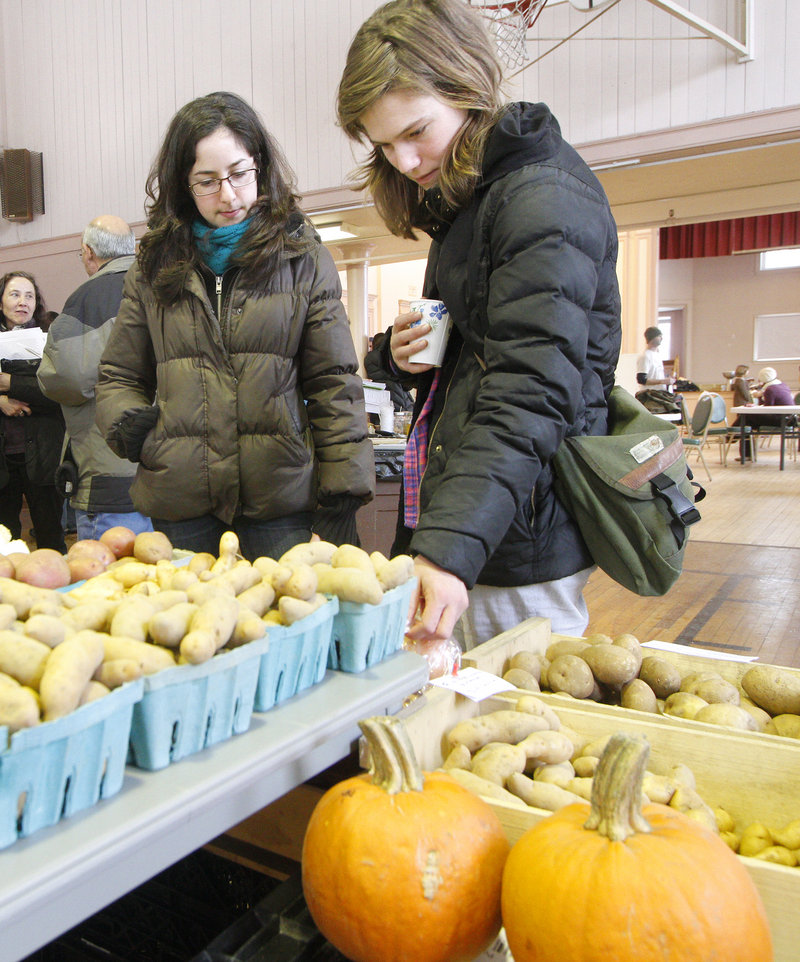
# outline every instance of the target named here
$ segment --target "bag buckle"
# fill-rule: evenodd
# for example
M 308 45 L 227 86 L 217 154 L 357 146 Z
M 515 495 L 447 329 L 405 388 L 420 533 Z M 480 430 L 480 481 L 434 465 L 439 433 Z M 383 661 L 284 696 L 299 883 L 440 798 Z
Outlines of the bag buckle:
M 685 528 L 699 521 L 701 517 L 699 512 L 668 475 L 662 473 L 653 477 L 651 481 L 660 497 L 667 502 L 670 512 L 675 520 Z

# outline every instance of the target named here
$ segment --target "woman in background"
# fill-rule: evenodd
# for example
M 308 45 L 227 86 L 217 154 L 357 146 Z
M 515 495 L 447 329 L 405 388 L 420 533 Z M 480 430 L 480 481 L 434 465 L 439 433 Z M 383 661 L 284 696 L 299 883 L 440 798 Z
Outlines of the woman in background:
M 362 387 L 334 261 L 299 208 L 286 160 L 251 106 L 233 93 L 219 92 L 189 102 L 174 115 L 147 183 L 149 230 L 142 239 L 137 260 L 126 277 L 121 308 L 101 363 L 97 394 L 97 422 L 115 453 L 140 464 L 130 491 L 136 507 L 178 547 L 217 554 L 221 533 L 234 529 L 245 557 L 276 556 L 315 533 L 327 541 L 357 543 L 355 511 L 374 495 L 375 473 Z
M 29 509 L 37 547 L 66 552 L 62 522 L 63 499 L 56 490 L 54 479 L 60 461 L 64 435 L 64 424 L 60 406 L 42 395 L 35 373 L 41 360 L 3 360 L 0 376 L 0 524 L 7 526 L 14 540 L 22 537 L 21 514 L 24 497 Z M 22 271 L 11 271 L 0 279 L 0 332 L 39 327 L 45 329 L 47 315 L 46 306 L 33 275 Z
M 554 493 L 551 459 L 566 435 L 606 434 L 607 406 L 620 346 L 620 300 L 616 276 L 617 230 L 600 183 L 561 135 L 556 120 L 544 104 L 500 102 L 501 70 L 482 18 L 460 0 L 393 0 L 370 16 L 352 40 L 338 93 L 338 121 L 349 136 L 372 149 L 356 185 L 369 191 L 386 225 L 397 236 L 412 237 L 419 228 L 432 235 L 423 296 L 444 300 L 455 322 L 441 369 L 414 362 L 430 328 L 416 311 L 396 317 L 384 363 L 417 379 L 416 420 L 406 451 L 403 505 L 394 549 L 412 552 L 419 583 L 418 613 L 408 635 L 415 639 L 449 638 L 455 629 L 462 647 L 471 647 L 535 614 L 549 618 L 554 631 L 581 635 L 589 620 L 582 592 L 594 564 L 576 526 Z

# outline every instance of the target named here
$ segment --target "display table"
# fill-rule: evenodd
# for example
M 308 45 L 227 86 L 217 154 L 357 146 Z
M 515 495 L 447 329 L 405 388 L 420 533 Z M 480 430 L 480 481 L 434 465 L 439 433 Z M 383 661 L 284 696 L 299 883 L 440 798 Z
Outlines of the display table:
M 358 720 L 372 715 L 395 713 L 406 696 L 422 687 L 429 676 L 425 659 L 403 650 L 359 675 L 328 671 L 323 682 L 267 712 L 254 715 L 250 730 L 154 773 L 128 767 L 120 793 L 48 829 L 44 829 L 0 852 L 0 962 L 16 962 L 319 772 L 346 756 L 359 735 Z
M 732 407 L 731 412 L 739 417 L 740 439 L 740 451 L 744 452 L 744 442 L 748 420 L 748 417 L 763 415 L 773 415 L 776 419 L 776 424 L 780 429 L 780 454 L 779 465 L 780 471 L 784 470 L 786 435 L 790 419 L 800 416 L 800 405 L 756 405 L 749 406 Z M 753 431 L 751 435 L 753 444 L 758 443 Z M 751 423 L 757 433 L 758 426 Z M 742 458 L 742 465 L 746 465 L 746 459 Z

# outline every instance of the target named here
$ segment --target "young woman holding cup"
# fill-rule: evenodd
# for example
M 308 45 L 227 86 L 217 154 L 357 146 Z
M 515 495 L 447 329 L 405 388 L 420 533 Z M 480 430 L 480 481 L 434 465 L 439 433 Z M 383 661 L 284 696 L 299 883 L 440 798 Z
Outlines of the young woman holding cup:
M 373 149 L 360 171 L 359 186 L 368 188 L 388 228 L 398 236 L 412 237 L 419 228 L 432 236 L 423 295 L 444 301 L 454 321 L 441 367 L 418 363 L 430 329 L 416 310 L 397 317 L 386 359 L 416 382 L 416 419 L 407 450 L 403 503 L 394 550 L 409 550 L 414 556 L 420 591 L 409 636 L 416 639 L 448 638 L 453 632 L 467 648 L 534 615 L 549 617 L 554 631 L 581 634 L 589 621 L 582 593 L 593 563 L 576 527 L 554 494 L 550 461 L 564 436 L 606 433 L 607 406 L 620 346 L 620 301 L 616 277 L 617 231 L 603 188 L 578 155 L 561 137 L 558 124 L 544 104 L 501 103 L 501 68 L 481 17 L 460 0 L 394 0 L 375 11 L 352 40 L 338 92 L 338 118 L 347 135 Z

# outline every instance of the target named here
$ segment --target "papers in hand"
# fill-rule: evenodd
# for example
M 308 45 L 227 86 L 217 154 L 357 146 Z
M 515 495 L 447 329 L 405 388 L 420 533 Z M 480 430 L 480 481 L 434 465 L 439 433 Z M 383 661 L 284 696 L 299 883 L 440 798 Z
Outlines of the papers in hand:
M 47 334 L 38 327 L 17 329 L 5 332 L 0 332 L 0 358 L 10 360 L 28 360 L 42 357 Z

